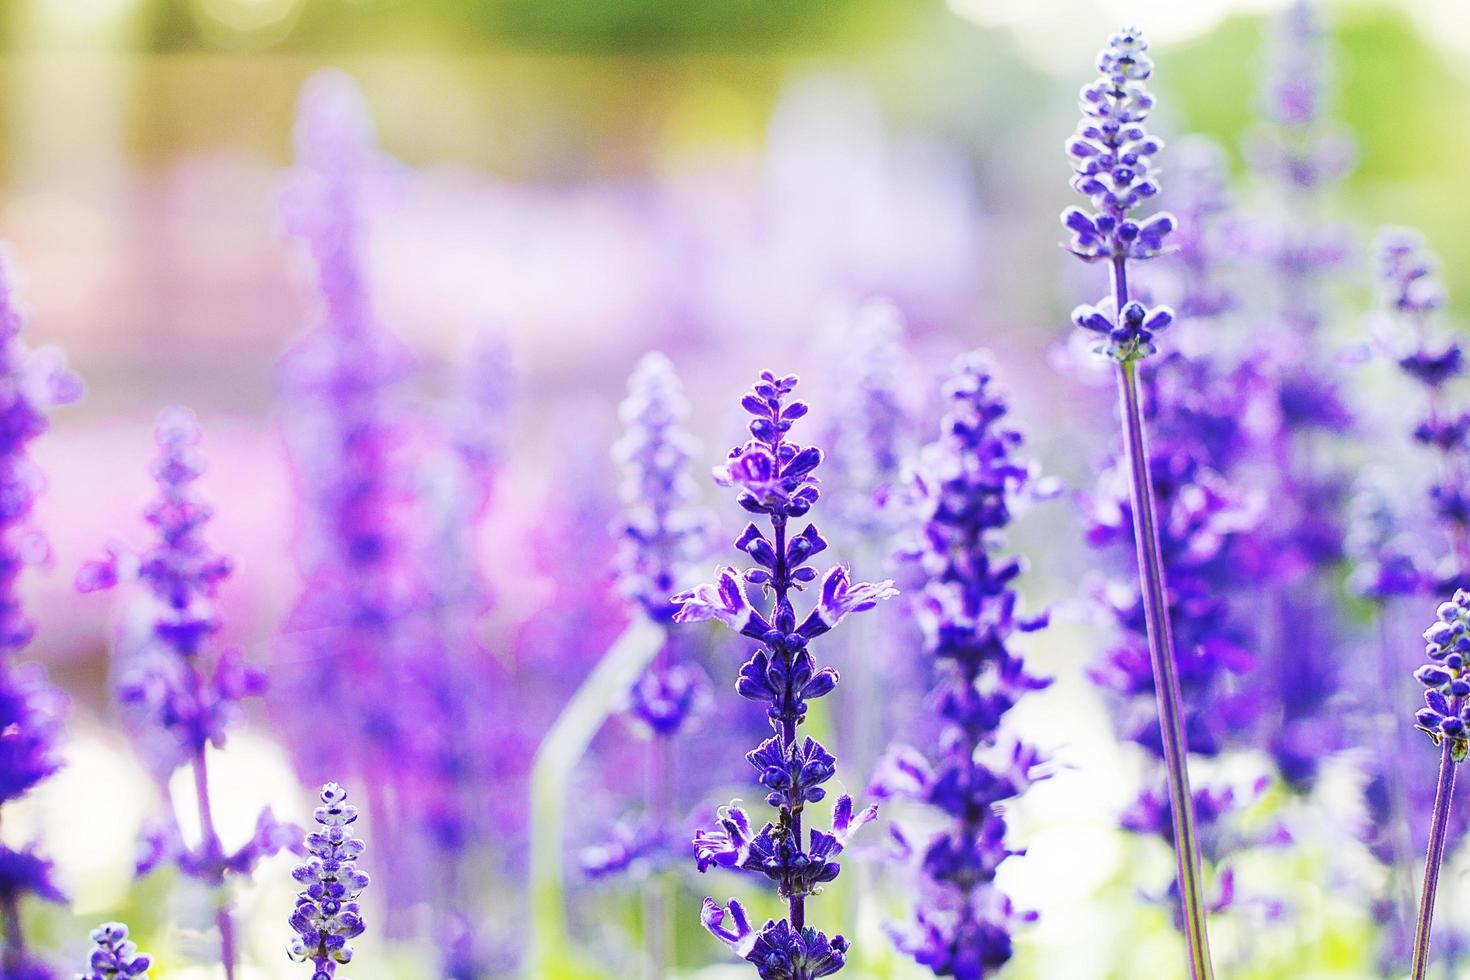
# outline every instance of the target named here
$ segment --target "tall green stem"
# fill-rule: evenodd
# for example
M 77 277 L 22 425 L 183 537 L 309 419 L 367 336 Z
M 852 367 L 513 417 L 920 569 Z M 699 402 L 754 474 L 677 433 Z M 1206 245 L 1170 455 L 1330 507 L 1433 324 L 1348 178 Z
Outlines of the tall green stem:
M 1209 948 L 1199 852 L 1187 766 L 1187 745 L 1169 613 L 1165 576 L 1157 526 L 1157 515 L 1135 363 L 1129 360 L 1118 364 L 1117 376 L 1138 563 L 1147 635 L 1160 723 L 1177 864 L 1177 880 L 1192 980 L 1214 980 Z M 1113 295 L 1119 312 L 1129 300 L 1125 261 L 1121 256 L 1113 261 Z

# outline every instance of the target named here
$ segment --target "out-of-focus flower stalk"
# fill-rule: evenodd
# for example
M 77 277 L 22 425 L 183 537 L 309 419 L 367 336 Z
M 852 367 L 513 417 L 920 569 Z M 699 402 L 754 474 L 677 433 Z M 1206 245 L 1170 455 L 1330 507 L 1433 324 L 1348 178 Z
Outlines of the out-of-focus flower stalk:
M 1458 766 L 1452 757 L 1452 743 L 1448 741 L 1443 744 L 1420 900 L 1419 914 L 1416 926 L 1411 974 L 1412 980 L 1424 980 L 1427 971 L 1431 926 L 1440 870 L 1443 860 L 1447 836 L 1449 810 Z
M 159 452 L 152 469 L 158 493 L 144 512 L 158 539 L 148 550 L 135 554 L 115 544 L 104 559 L 87 563 L 76 577 L 80 592 L 112 588 L 127 578 L 142 584 L 138 618 L 147 631 L 130 642 L 119 674 L 118 697 L 171 804 L 170 776 L 179 769 L 190 768 L 201 834 L 196 846 L 185 844 L 171 809 L 147 840 L 136 870 L 142 876 L 166 860 L 209 888 L 216 903 L 215 917 L 220 936 L 220 958 L 227 978 L 233 978 L 237 967 L 236 937 L 227 884 L 235 875 L 249 875 L 260 859 L 287 847 L 296 829 L 277 822 L 268 808 L 261 813 L 251 840 L 229 852 L 219 837 L 211 798 L 207 755 L 209 747 L 223 748 L 229 728 L 241 717 L 241 699 L 263 692 L 264 676 L 246 664 L 240 651 L 230 648 L 209 659 L 208 641 L 221 627 L 213 602 L 220 583 L 231 574 L 232 562 L 211 550 L 202 533 L 213 512 L 193 487 L 205 467 L 196 447 L 201 433 L 191 412 L 177 407 L 161 413 L 155 433 Z

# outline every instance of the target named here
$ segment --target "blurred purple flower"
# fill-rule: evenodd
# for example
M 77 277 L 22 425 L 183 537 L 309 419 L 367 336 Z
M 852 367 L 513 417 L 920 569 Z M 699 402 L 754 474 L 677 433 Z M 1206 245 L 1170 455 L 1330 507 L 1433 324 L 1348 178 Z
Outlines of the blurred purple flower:
M 61 766 L 54 753 L 67 703 L 65 695 L 50 686 L 40 665 L 18 663 L 16 658 L 34 636 L 34 626 L 21 605 L 18 577 L 26 566 L 43 560 L 48 554 L 47 542 L 28 522 L 43 479 L 28 456 L 29 444 L 48 429 L 47 410 L 76 400 L 81 394 L 81 381 L 67 369 L 59 349 L 28 350 L 22 342 L 23 318 L 14 290 L 8 261 L 0 261 L 0 501 L 0 691 L 0 804 L 19 799 Z M 19 904 L 27 894 L 58 903 L 66 901 L 51 880 L 49 863 L 30 844 L 20 849 L 0 846 L 0 914 L 8 924 L 0 965 L 7 976 L 50 978 L 49 968 L 29 954 L 19 924 Z
M 197 447 L 201 434 L 193 414 L 177 407 L 161 413 L 154 433 L 160 452 L 151 469 L 159 492 L 144 512 L 157 537 L 150 549 L 136 554 L 114 545 L 105 559 L 85 565 L 76 578 L 82 592 L 112 587 L 127 578 L 143 587 L 137 611 L 147 630 L 118 672 L 117 698 L 140 735 L 152 768 L 170 796 L 170 778 L 177 769 L 191 767 L 202 833 L 197 845 L 187 846 L 168 817 L 149 839 L 138 874 L 145 874 L 166 859 L 214 889 L 224 889 L 229 875 L 249 875 L 258 861 L 290 845 L 290 828 L 278 823 L 267 808 L 260 816 L 255 835 L 239 848 L 227 852 L 217 833 L 209 791 L 207 748 L 223 748 L 228 730 L 240 719 L 242 699 L 264 692 L 265 675 L 246 664 L 239 650 L 223 650 L 209 662 L 206 645 L 220 626 L 213 601 L 220 583 L 231 573 L 231 562 L 211 549 L 202 534 L 213 511 L 199 497 L 193 485 L 204 469 Z M 217 915 L 226 976 L 233 976 L 235 965 L 234 930 L 229 903 L 221 900 Z
M 919 544 L 913 553 L 924 573 L 922 591 L 913 603 L 936 686 L 931 700 L 944 724 L 934 760 L 906 745 L 893 747 L 873 789 L 881 797 L 901 794 L 938 808 L 946 819 L 917 854 L 924 882 L 914 924 L 890 929 L 899 948 L 939 976 L 985 977 L 1011 957 L 1011 929 L 1021 921 L 993 882 L 998 865 L 1017 852 L 1005 846 L 1006 825 L 997 805 L 1024 792 L 1036 780 L 1045 777 L 1040 754 L 1018 742 L 1000 745 L 1003 717 L 1021 697 L 1050 683 L 1029 675 L 1012 645 L 1015 635 L 1042 627 L 1046 617 L 1018 618 L 1014 581 L 1021 569 L 1018 559 L 998 555 L 1014 502 L 1033 491 L 1034 469 L 1018 456 L 1023 436 L 1007 424 L 1008 405 L 997 389 L 987 356 L 977 353 L 959 359 L 945 388 L 947 403 L 939 440 L 924 449 L 919 468 Z M 906 841 L 911 832 L 895 824 L 894 833 Z

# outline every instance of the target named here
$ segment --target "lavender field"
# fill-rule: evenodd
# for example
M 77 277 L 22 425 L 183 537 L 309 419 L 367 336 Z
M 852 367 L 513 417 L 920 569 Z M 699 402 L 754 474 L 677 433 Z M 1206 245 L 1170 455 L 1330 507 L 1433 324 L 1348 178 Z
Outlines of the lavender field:
M 1470 977 L 1470 786 L 1455 786 L 1470 743 L 1470 366 L 1461 332 L 1469 291 L 1470 17 L 1455 0 L 814 0 L 801 4 L 658 0 L 14 0 L 0 6 L 0 962 L 0 979 L 844 978 L 1301 980 Z

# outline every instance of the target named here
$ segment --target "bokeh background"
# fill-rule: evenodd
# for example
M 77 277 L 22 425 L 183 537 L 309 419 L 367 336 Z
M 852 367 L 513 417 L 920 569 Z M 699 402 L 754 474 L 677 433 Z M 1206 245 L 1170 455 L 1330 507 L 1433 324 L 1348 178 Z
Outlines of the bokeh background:
M 504 337 L 515 365 L 514 392 L 490 514 L 474 548 L 496 594 L 485 642 L 526 671 L 556 671 L 524 725 L 542 729 L 602 650 L 595 630 L 573 656 L 543 665 L 516 645 L 549 641 L 526 625 L 555 616 L 554 590 L 578 587 L 558 567 L 606 580 L 615 479 L 608 456 L 625 377 L 643 351 L 666 351 L 687 380 L 705 466 L 739 435 L 735 398 L 757 369 L 800 370 L 816 392 L 840 390 L 831 312 L 879 293 L 903 310 L 915 359 L 937 371 L 955 352 L 982 345 L 994 350 L 1043 465 L 1072 486 L 1085 484 L 1108 418 L 1108 390 L 1058 397 L 1079 384 L 1058 362 L 1069 309 L 1097 288 L 1058 248 L 1057 210 L 1071 202 L 1061 144 L 1075 123 L 1074 96 L 1102 39 L 1122 21 L 1142 25 L 1155 45 L 1160 134 L 1206 133 L 1226 148 L 1246 199 L 1256 192 L 1239 150 L 1258 119 L 1263 27 L 1281 4 L 1246 0 L 813 0 L 803 3 L 653 0 L 5 0 L 0 10 L 0 229 L 20 270 L 32 342 L 61 345 L 88 386 L 85 401 L 60 413 L 35 453 L 49 480 L 36 515 L 54 545 L 50 562 L 25 582 L 39 632 L 30 652 L 73 697 L 64 771 L 5 817 L 6 839 L 42 836 L 74 901 L 72 910 L 32 909 L 33 929 L 69 956 L 92 921 L 126 914 L 160 960 L 157 977 L 213 977 L 188 909 L 199 897 L 166 875 L 132 882 L 136 833 L 161 801 L 112 718 L 106 663 L 117 606 L 72 594 L 72 573 L 107 540 L 141 538 L 153 417 L 168 404 L 192 406 L 205 429 L 214 542 L 239 565 L 222 598 L 227 637 L 270 665 L 281 624 L 298 590 L 291 475 L 278 427 L 275 360 L 316 308 L 307 263 L 278 216 L 299 86 L 319 67 L 348 71 L 366 96 L 385 152 L 403 164 L 368 231 L 369 281 L 382 321 L 421 358 L 416 390 L 432 398 L 485 329 Z M 1060 682 L 1022 721 L 1060 753 L 1062 772 L 1030 795 L 1016 822 L 1031 851 L 1006 874 L 1017 903 L 1042 915 L 1022 939 L 1015 977 L 1172 977 L 1177 943 L 1162 911 L 1137 899 L 1139 878 L 1166 879 L 1168 857 L 1124 840 L 1113 825 L 1137 775 L 1107 738 L 1108 712 L 1081 674 L 1098 647 L 1096 622 L 1077 610 L 1038 644 L 1037 661 Z M 1464 192 L 1470 148 L 1470 17 L 1459 0 L 1323 3 L 1336 51 L 1334 114 L 1356 139 L 1359 161 L 1331 203 L 1362 235 L 1383 222 L 1420 226 L 1440 251 L 1452 297 L 1470 295 L 1470 196 Z M 1371 913 L 1342 901 L 1306 858 L 1259 870 L 1306 895 L 1314 914 L 1250 936 L 1220 926 L 1221 969 L 1231 976 L 1373 976 Z M 303 820 L 311 804 L 269 714 L 259 714 L 217 761 L 225 834 L 244 837 L 261 802 Z M 280 954 L 292 888 L 286 858 L 267 863 L 240 896 L 248 976 L 304 975 Z M 1084 599 L 1079 518 L 1063 503 L 1021 530 L 1036 547 L 1029 597 L 1065 610 Z M 570 872 L 573 943 L 618 976 L 625 893 L 583 884 Z M 367 935 L 353 977 L 436 976 L 432 943 Z M 511 964 L 528 927 L 514 874 L 485 913 Z M 684 967 L 720 975 L 723 950 L 698 935 L 691 910 Z M 853 968 L 858 975 L 907 975 L 897 958 L 876 953 Z M 1342 287 L 1369 307 L 1367 261 Z M 1344 820 L 1357 819 L 1350 773 L 1339 789 Z

